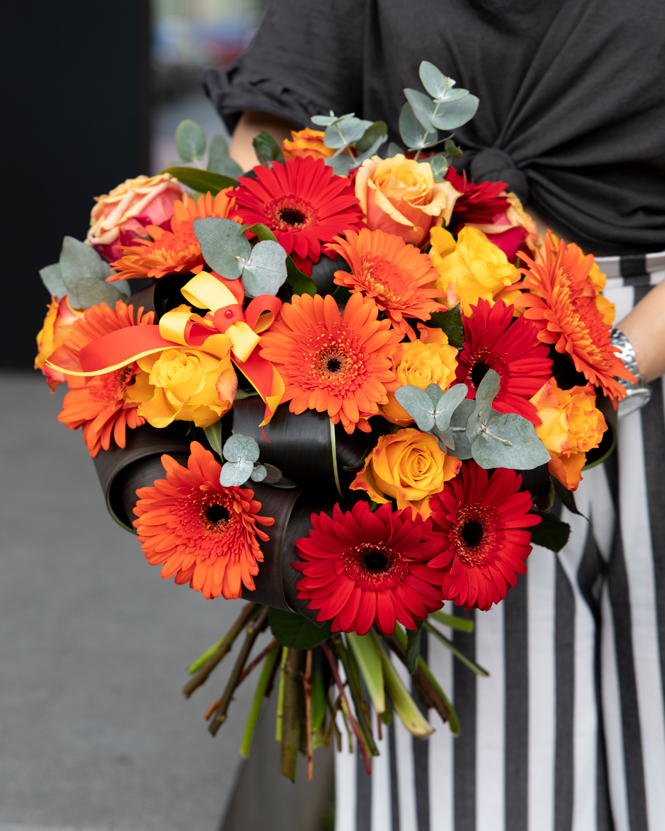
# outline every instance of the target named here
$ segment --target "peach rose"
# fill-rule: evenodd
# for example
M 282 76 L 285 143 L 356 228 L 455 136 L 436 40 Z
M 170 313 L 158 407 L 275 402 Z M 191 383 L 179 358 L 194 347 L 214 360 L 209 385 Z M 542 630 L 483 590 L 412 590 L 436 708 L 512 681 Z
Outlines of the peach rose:
M 558 387 L 556 380 L 552 377 L 530 400 L 537 410 L 542 423 L 536 427 L 536 433 L 550 453 L 551 459 L 548 465 L 549 470 L 568 490 L 576 490 L 582 478 L 581 472 L 586 460 L 586 453 L 599 445 L 607 428 L 605 419 L 601 411 L 596 408 L 596 397 L 593 385 L 577 386 L 565 391 Z
M 431 497 L 442 491 L 445 482 L 457 475 L 462 464 L 460 460 L 443 452 L 434 436 L 408 427 L 381 437 L 367 459 L 363 470 L 358 473 L 350 489 L 365 490 L 374 502 L 383 503 L 395 499 L 398 509 L 411 507 L 414 515 L 418 513 L 426 520 L 431 514 L 429 503 Z
M 204 428 L 214 423 L 231 407 L 237 388 L 237 379 L 228 353 L 221 358 L 202 350 L 186 347 L 173 347 L 137 360 L 139 367 L 144 371 L 127 391 L 126 398 L 139 403 L 138 411 L 153 427 L 164 428 L 175 420 L 192 421 L 197 427 Z
M 69 301 L 70 296 L 66 295 L 58 301 L 56 297 L 52 297 L 42 328 L 36 337 L 38 350 L 34 365 L 34 369 L 40 369 L 46 378 L 52 393 L 62 383 L 66 381 L 65 375 L 46 366 L 45 363 L 68 336 L 75 322 L 84 316 L 84 311 L 79 309 L 73 309 Z
M 130 245 L 133 237 L 147 237 L 146 226 L 151 225 L 160 226 L 172 218 L 175 201 L 182 198 L 183 192 L 177 180 L 167 172 L 152 177 L 142 176 L 127 180 L 109 193 L 95 198 L 96 203 L 91 212 L 91 224 L 86 240 L 88 244 L 98 249 L 100 254 L 110 261 L 119 258 L 122 254 L 121 248 L 125 245 Z
M 389 402 L 381 407 L 382 413 L 389 421 L 406 426 L 414 421 L 395 399 L 395 390 L 402 386 L 415 386 L 423 390 L 430 384 L 435 383 L 445 391 L 455 379 L 456 374 L 458 350 L 449 345 L 447 334 L 438 329 L 428 329 L 422 328 L 420 340 L 399 344 L 392 352 L 396 380 L 387 386 Z
M 308 156 L 317 159 L 324 159 L 333 155 L 337 151 L 326 146 L 323 141 L 325 132 L 306 128 L 299 131 L 291 131 L 292 140 L 286 139 L 282 142 L 282 149 L 284 157 L 289 159 L 299 157 L 304 157 Z
M 459 194 L 448 181 L 436 183 L 429 163 L 406 159 L 404 155 L 399 154 L 384 161 L 377 156 L 365 160 L 358 170 L 355 181 L 356 196 L 367 218 L 367 225 L 371 230 L 379 229 L 402 237 L 407 242 L 421 247 L 428 240 L 430 229 L 449 221 L 457 198 Z
M 459 302 L 464 315 L 471 315 L 470 306 L 482 298 L 493 304 L 498 298 L 517 305 L 521 292 L 507 290 L 520 279 L 520 273 L 508 260 L 503 251 L 491 242 L 484 233 L 470 226 L 461 228 L 457 241 L 446 229 L 433 227 L 431 235 L 432 247 L 430 253 L 433 264 L 440 276 L 435 285 L 441 292 L 440 301 L 450 308 Z

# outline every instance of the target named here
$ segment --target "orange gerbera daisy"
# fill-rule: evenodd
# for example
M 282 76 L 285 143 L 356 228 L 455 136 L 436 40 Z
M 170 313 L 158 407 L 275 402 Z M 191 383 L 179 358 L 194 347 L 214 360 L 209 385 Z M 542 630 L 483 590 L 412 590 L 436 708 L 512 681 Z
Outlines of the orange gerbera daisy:
M 177 584 L 186 583 L 209 599 L 222 595 L 227 599 L 240 597 L 243 585 L 252 591 L 255 587 L 253 576 L 258 574 L 260 562 L 264 559 L 257 538 L 266 542 L 269 536 L 256 525 L 271 526 L 274 518 L 258 516 L 262 504 L 255 500 L 253 490 L 236 487 L 223 487 L 219 481 L 221 466 L 199 442 L 192 442 L 187 467 L 182 466 L 170 456 L 164 454 L 161 458 L 167 478 L 155 481 L 154 486 L 137 489 L 139 500 L 134 510 L 138 518 L 134 522 L 145 555 L 151 565 L 162 565 L 162 577 L 168 579 L 174 575 Z
M 261 339 L 262 356 L 273 363 L 283 378 L 286 386 L 282 402 L 291 401 L 290 411 L 298 415 L 309 408 L 328 413 L 334 423 L 341 423 L 348 434 L 357 427 L 368 433 L 370 429 L 367 418 L 379 412 L 379 405 L 388 402 L 386 386 L 395 379 L 390 353 L 401 339 L 400 334 L 391 328 L 389 320 L 378 321 L 378 307 L 359 293 L 353 293 L 341 315 L 333 296 L 295 295 L 290 304 L 283 304 L 278 320 Z
M 326 247 L 341 255 L 351 267 L 351 273 L 340 271 L 335 272 L 334 282 L 372 298 L 380 310 L 386 312 L 396 330 L 413 341 L 416 335 L 404 318 L 416 318 L 422 321 L 430 319 L 430 313 L 446 308 L 433 299 L 441 293 L 433 286 L 439 276 L 430 258 L 412 245 L 405 243 L 401 237 L 378 229 L 374 230 L 364 228 L 357 232 L 350 230 L 345 231 L 347 239 L 335 236 L 335 243 Z
M 577 370 L 615 402 L 625 397 L 626 391 L 614 376 L 635 380 L 618 358 L 610 341 L 610 329 L 597 307 L 595 289 L 590 279 L 594 261 L 592 254 L 580 259 L 578 246 L 568 246 L 548 232 L 541 254 L 537 262 L 521 252 L 520 257 L 529 265 L 529 269 L 520 269 L 526 277 L 518 286 L 529 291 L 523 296 L 524 315 L 539 327 L 538 337 L 541 342 L 555 345 L 556 352 L 569 354 Z
M 141 370 L 135 362 L 119 369 L 99 376 L 87 377 L 64 375 L 70 389 L 63 401 L 63 408 L 57 418 L 70 429 L 83 428 L 83 436 L 91 456 L 95 457 L 101 448 L 109 450 L 111 437 L 120 448 L 125 446 L 126 428 L 134 429 L 144 423 L 145 419 L 138 415 L 137 403 L 127 399 L 125 393 Z M 135 320 L 132 307 L 118 299 L 114 310 L 103 303 L 86 310 L 84 317 L 75 323 L 69 336 L 60 348 L 50 357 L 54 364 L 81 371 L 78 356 L 82 348 L 93 341 L 113 331 L 135 325 L 148 325 L 153 323 L 154 312 L 144 313 L 140 308 Z
M 117 273 L 111 275 L 109 281 L 140 277 L 151 277 L 160 278 L 170 273 L 197 273 L 202 270 L 204 262 L 198 241 L 194 233 L 193 222 L 199 218 L 214 217 L 227 218 L 234 208 L 234 199 L 228 195 L 231 187 L 221 191 L 213 198 L 209 192 L 204 196 L 200 196 L 196 202 L 192 199 L 179 200 L 174 203 L 174 214 L 171 220 L 171 231 L 152 225 L 147 226 L 147 231 L 152 239 L 136 239 L 131 246 L 123 247 L 123 256 L 111 264 Z

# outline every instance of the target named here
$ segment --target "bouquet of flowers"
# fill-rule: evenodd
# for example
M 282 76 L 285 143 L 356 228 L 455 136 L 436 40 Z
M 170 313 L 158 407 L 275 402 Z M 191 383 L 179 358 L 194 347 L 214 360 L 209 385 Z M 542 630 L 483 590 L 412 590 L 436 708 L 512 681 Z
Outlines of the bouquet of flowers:
M 262 666 L 241 750 L 247 755 L 263 699 L 277 688 L 277 737 L 282 743 L 281 772 L 294 779 L 298 751 L 306 753 L 309 777 L 316 745 L 357 741 L 368 771 L 377 749 L 373 731 L 397 716 L 415 736 L 425 738 L 434 730 L 420 709 L 434 709 L 457 732 L 456 712 L 419 651 L 422 630 L 444 642 L 471 671 L 485 672 L 453 645 L 450 630 L 470 630 L 474 623 L 451 607 L 487 610 L 516 585 L 534 543 L 559 550 L 570 531 L 551 511 L 557 495 L 571 511 L 583 469 L 612 451 L 614 410 L 625 392 L 616 377 L 630 378 L 609 342 L 614 309 L 602 296 L 604 278 L 590 255 L 548 233 L 544 239 L 505 183 L 473 183 L 450 165 L 462 152 L 449 133 L 473 117 L 479 101 L 426 61 L 419 72 L 426 93 L 408 89 L 399 127 L 404 148 L 387 143 L 386 125 L 331 113 L 312 120 L 324 129 L 296 131 L 281 147 L 264 132 L 254 142 L 260 164 L 245 176 L 230 158 L 224 137 L 208 140 L 194 121 L 180 123 L 175 142 L 184 163 L 153 177 L 140 176 L 97 198 L 87 240 L 65 238 L 59 262 L 40 272 L 52 299 L 38 342 L 37 365 L 52 387 L 68 384 L 59 421 L 82 432 L 115 520 L 137 534 L 148 562 L 207 597 L 249 599 L 229 633 L 191 665 L 187 696 L 200 686 L 244 634 L 228 683 L 207 714 L 213 736 L 226 719 L 234 691 L 256 667 Z M 273 639 L 252 658 L 258 636 L 269 627 Z

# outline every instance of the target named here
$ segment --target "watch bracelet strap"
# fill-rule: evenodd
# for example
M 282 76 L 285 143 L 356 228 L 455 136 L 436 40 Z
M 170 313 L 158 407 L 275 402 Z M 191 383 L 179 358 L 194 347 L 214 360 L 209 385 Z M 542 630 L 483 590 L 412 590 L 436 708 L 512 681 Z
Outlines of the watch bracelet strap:
M 616 379 L 626 390 L 627 394 L 625 398 L 618 403 L 618 413 L 620 417 L 624 416 L 644 406 L 650 401 L 652 394 L 651 388 L 640 373 L 634 349 L 629 339 L 620 329 L 613 327 L 611 331 L 611 345 L 619 348 L 620 352 L 616 353 L 626 369 L 636 377 L 636 383 L 620 377 Z

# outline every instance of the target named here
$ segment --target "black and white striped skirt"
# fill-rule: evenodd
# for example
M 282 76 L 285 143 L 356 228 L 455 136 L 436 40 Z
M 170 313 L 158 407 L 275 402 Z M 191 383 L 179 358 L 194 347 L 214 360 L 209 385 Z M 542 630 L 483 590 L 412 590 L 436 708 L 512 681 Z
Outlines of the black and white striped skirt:
M 430 716 L 436 731 L 427 742 L 415 739 L 399 724 L 385 731 L 372 776 L 368 778 L 356 755 L 344 752 L 336 755 L 336 831 L 662 831 L 665 827 L 665 423 L 662 379 L 656 380 L 650 405 L 620 420 L 618 450 L 606 464 L 587 471 L 576 496 L 579 509 L 592 521 L 563 512 L 572 527 L 571 542 L 557 555 L 536 545 L 528 561 L 528 572 L 500 605 L 487 612 L 475 612 L 475 634 L 449 633 L 460 647 L 490 672 L 490 678 L 478 678 L 457 662 L 441 644 L 431 640 L 425 645 L 430 666 L 454 699 L 463 732 L 456 739 L 434 713 Z M 665 276 L 665 252 L 644 257 L 596 258 L 608 278 L 605 294 L 615 305 L 618 321 Z

